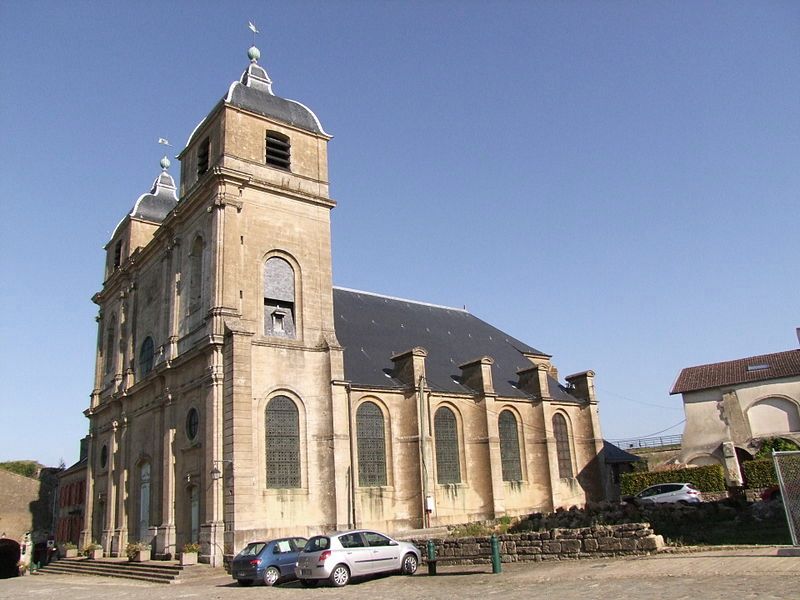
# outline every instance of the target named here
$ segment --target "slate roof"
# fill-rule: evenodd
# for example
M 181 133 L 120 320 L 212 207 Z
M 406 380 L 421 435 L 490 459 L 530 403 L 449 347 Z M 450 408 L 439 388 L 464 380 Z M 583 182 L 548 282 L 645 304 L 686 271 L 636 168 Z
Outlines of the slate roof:
M 163 171 L 155 180 L 150 192 L 141 196 L 136 202 L 130 213 L 130 216 L 158 223 L 161 223 L 166 216 L 177 204 L 176 188 L 174 180 L 166 171 Z
M 606 464 L 613 464 L 637 462 L 643 460 L 642 458 L 626 451 L 620 448 L 611 442 L 604 440 L 603 451 L 604 457 Z
M 689 367 L 682 370 L 670 393 L 675 394 L 753 382 L 763 381 L 787 377 L 800 376 L 800 349 L 769 354 L 760 355 L 729 361 Z
M 240 79 L 231 85 L 225 100 L 228 104 L 248 110 L 252 112 L 276 119 L 306 130 L 321 134 L 327 135 L 315 114 L 307 107 L 301 103 L 274 95 L 272 88 L 272 83 L 265 69 L 256 63 L 251 63 Z
M 493 357 L 492 373 L 495 392 L 500 396 L 526 398 L 531 396 L 511 385 L 518 380 L 517 370 L 533 366 L 523 353 L 547 355 L 501 331 L 464 310 L 439 306 L 335 287 L 333 293 L 337 338 L 344 348 L 344 362 L 345 378 L 353 384 L 383 388 L 405 388 L 403 383 L 389 376 L 394 365 L 390 358 L 418 346 L 427 349 L 426 368 L 427 384 L 434 391 L 474 394 L 476 392 L 458 382 L 461 372 L 459 365 L 484 356 Z M 550 377 L 550 394 L 554 399 L 571 402 L 580 402 L 554 379 Z
M 117 225 L 110 239 L 113 239 L 120 227 L 128 216 L 160 224 L 171 210 L 176 206 L 178 201 L 174 179 L 165 169 L 156 177 L 149 193 L 142 194 L 136 201 L 130 211 Z

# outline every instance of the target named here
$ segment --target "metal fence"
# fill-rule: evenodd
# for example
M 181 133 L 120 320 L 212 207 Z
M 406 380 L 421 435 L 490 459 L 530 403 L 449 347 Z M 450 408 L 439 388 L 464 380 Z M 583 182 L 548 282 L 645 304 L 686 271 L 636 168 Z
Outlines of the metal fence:
M 623 449 L 627 450 L 641 448 L 656 448 L 666 446 L 680 445 L 682 441 L 682 435 L 672 435 L 670 436 L 656 436 L 644 438 L 635 438 L 615 440 L 611 440 L 612 443 Z
M 799 547 L 800 525 L 800 451 L 780 451 L 773 453 L 773 459 L 788 523 L 793 545 Z

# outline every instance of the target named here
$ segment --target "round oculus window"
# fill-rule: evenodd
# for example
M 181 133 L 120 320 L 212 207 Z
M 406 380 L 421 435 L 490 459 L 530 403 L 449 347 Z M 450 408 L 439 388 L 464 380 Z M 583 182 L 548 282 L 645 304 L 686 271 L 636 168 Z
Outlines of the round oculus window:
M 194 441 L 198 435 L 199 427 L 199 414 L 196 408 L 191 408 L 188 413 L 186 419 L 186 433 L 187 437 L 190 441 Z
M 100 467 L 104 469 L 107 465 L 108 459 L 108 449 L 107 445 L 103 445 L 100 451 Z

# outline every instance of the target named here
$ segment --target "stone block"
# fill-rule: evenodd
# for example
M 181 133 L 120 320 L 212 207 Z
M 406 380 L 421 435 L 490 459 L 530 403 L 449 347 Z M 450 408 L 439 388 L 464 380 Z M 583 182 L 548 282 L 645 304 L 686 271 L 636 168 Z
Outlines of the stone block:
M 561 551 L 564 553 L 578 553 L 581 549 L 581 540 L 575 539 L 570 539 L 566 540 L 563 540 L 560 542 L 561 546 Z
M 637 538 L 627 537 L 620 539 L 620 549 L 624 551 L 637 551 Z
M 639 549 L 649 551 L 653 551 L 658 550 L 664 546 L 663 536 L 659 535 L 650 535 L 650 536 L 643 538 L 638 539 L 638 545 Z
M 589 552 L 594 552 L 598 550 L 599 545 L 597 540 L 592 538 L 587 538 L 583 540 L 583 547 L 584 551 Z
M 560 542 L 550 541 L 543 543 L 542 548 L 543 553 L 550 554 L 557 554 L 561 553 L 562 546 Z

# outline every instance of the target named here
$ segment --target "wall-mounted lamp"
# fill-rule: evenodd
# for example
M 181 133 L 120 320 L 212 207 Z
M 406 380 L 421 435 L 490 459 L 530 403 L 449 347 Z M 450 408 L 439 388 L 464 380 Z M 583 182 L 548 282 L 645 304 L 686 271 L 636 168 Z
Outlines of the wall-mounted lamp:
M 222 471 L 218 465 L 222 464 L 224 469 L 224 464 L 229 464 L 233 465 L 233 461 L 225 459 L 220 460 L 212 460 L 212 468 L 210 472 L 211 480 L 216 481 L 222 478 Z

